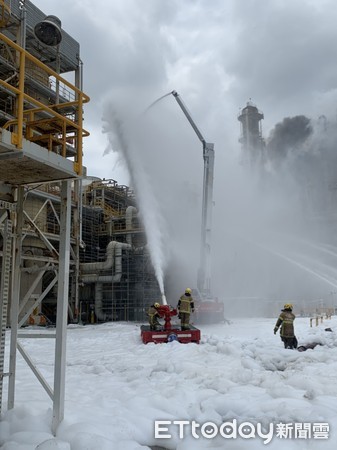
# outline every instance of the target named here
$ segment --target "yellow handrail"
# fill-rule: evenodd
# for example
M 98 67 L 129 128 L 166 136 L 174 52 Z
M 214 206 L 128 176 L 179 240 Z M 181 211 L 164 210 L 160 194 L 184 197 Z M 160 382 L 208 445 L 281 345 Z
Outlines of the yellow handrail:
M 46 139 L 52 149 L 52 142 L 62 143 L 62 156 L 66 158 L 66 146 L 70 139 L 75 142 L 74 170 L 78 175 L 82 175 L 82 153 L 83 137 L 89 136 L 89 132 L 83 129 L 83 104 L 90 100 L 88 96 L 53 70 L 44 64 L 17 44 L 12 41 L 4 34 L 0 33 L 0 42 L 2 41 L 16 52 L 18 52 L 19 61 L 18 74 L 18 87 L 14 86 L 6 81 L 0 79 L 0 85 L 12 92 L 16 95 L 17 101 L 16 118 L 5 123 L 3 128 L 15 127 L 15 132 L 12 133 L 12 142 L 18 149 L 22 149 L 22 143 L 24 127 L 26 132 L 25 138 L 34 141 L 38 140 L 39 136 L 43 137 L 38 125 L 49 123 L 50 129 L 45 132 Z M 67 102 L 50 105 L 46 105 L 31 96 L 25 92 L 26 59 L 30 61 L 45 72 L 48 77 L 53 77 L 64 85 L 68 87 L 73 93 L 75 100 Z M 71 107 L 77 112 L 74 115 L 74 120 L 61 114 L 63 109 L 65 111 Z M 29 109 L 24 109 L 25 102 L 36 106 Z M 45 118 L 41 118 L 41 113 L 45 114 Z M 40 118 L 35 116 L 40 113 Z

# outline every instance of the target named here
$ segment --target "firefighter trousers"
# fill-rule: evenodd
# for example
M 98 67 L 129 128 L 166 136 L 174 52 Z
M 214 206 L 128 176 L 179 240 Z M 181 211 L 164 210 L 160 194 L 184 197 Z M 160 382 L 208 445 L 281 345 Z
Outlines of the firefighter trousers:
M 179 317 L 180 315 L 181 324 L 181 328 L 182 330 L 186 330 L 190 329 L 190 323 L 189 325 L 190 317 L 190 313 L 182 312 L 180 312 Z
M 281 340 L 282 340 L 286 349 L 296 349 L 298 344 L 296 336 L 292 337 L 287 337 L 281 336 Z

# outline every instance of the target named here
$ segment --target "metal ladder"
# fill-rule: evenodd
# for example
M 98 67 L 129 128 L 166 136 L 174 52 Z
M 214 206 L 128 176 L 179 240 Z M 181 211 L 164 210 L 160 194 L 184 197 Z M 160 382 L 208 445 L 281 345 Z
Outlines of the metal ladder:
M 4 376 L 9 375 L 4 373 L 5 351 L 6 326 L 7 324 L 7 310 L 9 298 L 10 284 L 11 263 L 12 241 L 12 221 L 8 219 L 5 219 L 3 229 L 2 227 L 3 243 L 2 270 L 1 271 L 0 296 L 0 368 L 0 413 L 2 408 L 3 380 Z

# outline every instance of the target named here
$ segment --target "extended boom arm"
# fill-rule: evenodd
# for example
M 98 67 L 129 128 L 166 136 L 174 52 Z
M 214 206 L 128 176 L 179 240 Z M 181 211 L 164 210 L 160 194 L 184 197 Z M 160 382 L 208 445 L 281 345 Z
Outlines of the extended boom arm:
M 188 110 L 182 101 L 179 95 L 175 90 L 170 93 L 172 93 L 185 115 L 203 145 L 204 172 L 203 181 L 202 216 L 201 237 L 200 265 L 197 282 L 199 290 L 205 294 L 210 294 L 211 284 L 211 235 L 212 215 L 213 193 L 214 163 L 214 144 L 206 142 L 203 136 L 193 120 Z

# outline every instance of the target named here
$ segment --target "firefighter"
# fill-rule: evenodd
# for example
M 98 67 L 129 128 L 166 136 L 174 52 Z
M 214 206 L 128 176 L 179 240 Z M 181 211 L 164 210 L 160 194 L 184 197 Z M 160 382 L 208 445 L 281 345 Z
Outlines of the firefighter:
M 148 310 L 147 315 L 149 319 L 150 330 L 153 331 L 158 331 L 162 329 L 162 327 L 158 319 L 160 316 L 158 309 L 160 306 L 160 304 L 158 303 L 154 303 L 154 304 L 150 306 Z
M 190 288 L 186 288 L 185 293 L 185 294 L 181 296 L 178 302 L 177 309 L 178 309 L 179 317 L 181 321 L 181 330 L 189 330 L 190 328 L 190 323 L 189 325 L 190 318 L 190 314 L 194 312 L 194 300 L 191 294 L 192 294 L 192 290 Z
M 280 337 L 283 342 L 286 349 L 292 349 L 297 348 L 297 341 L 296 337 L 294 333 L 294 324 L 295 316 L 292 312 L 293 308 L 293 305 L 289 303 L 286 303 L 278 319 L 274 328 L 274 333 L 275 335 L 280 327 Z

